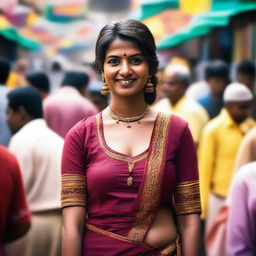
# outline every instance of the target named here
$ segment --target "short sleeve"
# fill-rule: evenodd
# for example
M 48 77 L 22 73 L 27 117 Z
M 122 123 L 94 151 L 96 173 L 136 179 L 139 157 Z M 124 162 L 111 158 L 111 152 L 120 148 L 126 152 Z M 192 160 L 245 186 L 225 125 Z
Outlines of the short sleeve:
M 84 145 L 85 137 L 85 126 L 84 124 L 85 120 L 82 120 L 69 131 L 66 136 L 65 139 L 62 156 L 62 162 L 61 167 L 62 171 L 61 186 L 61 206 L 62 208 L 70 206 L 86 206 L 86 178 L 85 171 L 86 161 Z
M 199 188 L 199 183 L 197 161 L 196 150 L 191 133 L 187 125 L 186 126 L 181 135 L 176 157 L 176 187 L 174 195 L 174 200 L 175 204 L 176 214 L 179 215 L 195 213 L 201 213 L 200 195 Z

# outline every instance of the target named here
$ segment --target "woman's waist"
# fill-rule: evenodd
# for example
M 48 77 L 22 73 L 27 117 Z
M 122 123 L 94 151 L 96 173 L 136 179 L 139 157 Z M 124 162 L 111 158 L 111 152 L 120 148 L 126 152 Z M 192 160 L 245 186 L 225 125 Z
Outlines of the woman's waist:
M 150 245 L 154 247 L 163 244 L 167 243 L 173 240 L 177 237 L 177 230 L 175 220 L 171 210 L 166 208 L 160 208 L 155 212 L 150 214 L 149 218 L 153 217 L 152 221 L 148 222 L 148 225 L 143 227 L 146 231 L 143 236 L 145 243 Z M 141 226 L 141 222 L 137 222 L 136 216 L 122 215 L 124 216 L 115 216 L 113 215 L 109 216 L 89 215 L 87 222 L 87 224 L 108 232 L 112 232 L 120 235 L 133 237 L 131 235 L 127 235 L 133 233 L 133 230 L 137 230 L 136 227 L 136 223 Z
M 119 234 L 105 230 L 93 225 L 87 223 L 86 226 L 85 238 L 88 244 L 93 244 L 90 242 L 96 239 L 104 244 L 105 240 L 107 241 L 107 246 L 110 247 L 116 248 L 116 246 L 124 246 L 125 243 L 129 248 L 128 252 L 132 247 L 141 248 L 141 253 L 136 253 L 136 255 L 153 255 L 152 252 L 155 255 L 178 255 L 174 253 L 180 250 L 179 237 L 178 233 L 173 239 L 167 241 L 163 241 L 162 243 L 155 245 L 150 245 L 145 241 L 141 241 L 135 240 L 126 235 Z

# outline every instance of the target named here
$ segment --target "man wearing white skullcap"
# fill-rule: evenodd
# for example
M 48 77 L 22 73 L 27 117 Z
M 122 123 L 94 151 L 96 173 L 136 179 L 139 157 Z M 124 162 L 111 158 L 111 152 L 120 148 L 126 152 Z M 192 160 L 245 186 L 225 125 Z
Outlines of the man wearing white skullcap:
M 244 101 L 250 101 L 253 99 L 253 95 L 249 89 L 243 84 L 236 82 L 234 82 L 227 86 L 227 87 L 224 92 L 224 102 L 228 102 L 233 101 L 237 102 Z
M 228 85 L 224 92 L 223 98 L 224 98 L 225 107 L 231 116 L 234 121 L 239 124 L 243 122 L 251 113 L 252 107 L 253 95 L 251 91 L 244 85 L 240 83 L 230 83 L 232 84 Z
M 199 150 L 198 154 L 199 162 L 200 186 L 202 207 L 202 219 L 206 221 L 206 229 L 205 233 L 206 237 L 217 217 L 220 209 L 223 205 L 228 192 L 233 173 L 235 158 L 241 142 L 244 136 L 256 123 L 249 117 L 252 106 L 253 95 L 245 85 L 237 83 L 233 83 L 228 85 L 224 92 L 224 108 L 219 115 L 208 123 L 203 130 L 199 145 Z M 207 256 L 212 256 L 210 251 L 208 249 Z

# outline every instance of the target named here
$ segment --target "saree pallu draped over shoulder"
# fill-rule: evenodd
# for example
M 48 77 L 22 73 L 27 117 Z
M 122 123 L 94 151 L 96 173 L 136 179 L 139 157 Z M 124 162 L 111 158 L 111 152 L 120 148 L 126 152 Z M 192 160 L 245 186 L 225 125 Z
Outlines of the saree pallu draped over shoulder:
M 175 175 L 175 167 L 172 166 L 183 164 L 181 160 L 176 160 L 176 155 L 181 149 L 174 149 L 170 155 L 170 137 L 174 138 L 171 144 L 178 145 L 180 139 L 175 138 L 188 135 L 189 145 L 185 142 L 184 147 L 192 147 L 193 141 L 190 132 L 184 132 L 185 128 L 185 121 L 177 121 L 175 117 L 160 113 L 156 119 L 151 139 L 150 145 L 144 160 L 142 153 L 137 163 L 134 159 L 123 157 L 121 158 L 117 157 L 116 162 L 112 165 L 119 164 L 126 165 L 133 160 L 139 171 L 141 163 L 142 175 L 137 191 L 133 194 L 130 194 L 133 199 L 132 204 L 123 206 L 119 197 L 113 208 L 110 207 L 109 200 L 115 198 L 117 194 L 115 190 L 107 194 L 106 204 L 102 203 L 105 199 L 100 198 L 100 192 L 96 196 L 89 193 L 92 185 L 90 167 L 88 167 L 86 175 L 81 172 L 76 174 L 79 176 L 78 190 L 74 189 L 75 178 L 71 181 L 67 182 L 67 174 L 62 171 L 63 176 L 62 187 L 62 207 L 71 206 L 82 206 L 86 207 L 88 213 L 88 217 L 83 239 L 83 255 L 90 256 L 137 256 L 141 255 L 150 256 L 181 256 L 181 245 L 178 233 L 175 240 L 157 247 L 152 247 L 144 242 L 147 233 L 150 228 L 158 210 L 161 205 L 170 205 L 170 210 L 175 208 L 176 214 L 200 213 L 200 204 L 198 180 L 198 174 L 192 175 L 186 180 L 179 180 L 179 174 Z M 104 136 L 100 131 L 100 115 L 96 115 L 96 127 L 92 125 L 93 131 L 98 131 L 97 140 L 96 150 L 102 149 L 102 144 L 104 144 Z M 178 124 L 178 129 L 183 129 L 178 136 L 169 131 L 176 131 L 176 127 L 169 129 L 173 121 Z M 170 191 L 166 192 L 166 184 L 172 183 Z M 87 191 L 84 191 L 81 183 L 84 174 L 84 185 Z M 106 181 L 97 185 L 101 188 L 105 185 Z M 122 191 L 122 195 L 126 201 L 128 196 Z M 97 213 L 91 209 L 97 204 Z M 106 157 L 102 155 L 97 159 L 101 160 Z M 113 156 L 117 154 L 112 151 L 109 155 Z M 124 184 L 128 177 L 124 177 Z M 171 207 L 172 202 L 177 204 Z M 107 149 L 102 150 L 103 154 Z M 169 174 L 165 174 L 168 169 Z M 172 181 L 168 181 L 171 177 Z M 80 202 L 84 199 L 84 203 Z M 83 156 L 84 152 L 80 154 Z

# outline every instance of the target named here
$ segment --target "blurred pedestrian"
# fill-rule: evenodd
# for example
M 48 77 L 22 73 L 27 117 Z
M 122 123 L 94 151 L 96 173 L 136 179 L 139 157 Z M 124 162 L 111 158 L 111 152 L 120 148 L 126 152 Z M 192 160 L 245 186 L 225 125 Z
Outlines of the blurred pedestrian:
M 56 55 L 58 56 L 54 56 L 54 57 L 51 61 L 48 73 L 51 87 L 51 93 L 53 93 L 57 91 L 61 86 L 61 84 L 65 75 L 65 74 L 69 69 L 70 64 L 64 55 Z
M 10 71 L 11 68 L 9 62 L 5 59 L 0 57 L 0 144 L 6 146 L 8 146 L 10 138 L 11 138 L 11 132 L 6 121 L 6 116 L 7 100 L 7 96 L 6 96 L 9 90 L 6 85 L 6 82 L 8 78 Z
M 210 90 L 207 94 L 202 97 L 198 99 L 198 101 L 205 109 L 207 111 L 210 118 L 211 119 L 217 116 L 220 112 L 224 105 L 223 98 L 223 94 L 225 89 L 229 82 L 229 71 L 228 67 L 226 63 L 220 60 L 216 60 L 211 62 L 206 66 L 205 73 L 206 82 L 207 82 L 210 89 Z
M 254 92 L 255 86 L 255 78 L 256 70 L 255 65 L 252 61 L 248 60 L 243 60 L 237 64 L 235 77 L 235 81 L 236 81 L 245 85 L 253 92 Z
M 31 218 L 30 217 L 30 212 L 27 204 L 20 171 L 16 158 L 2 146 L 0 146 L 0 200 L 0 256 L 6 256 L 4 246 L 8 243 L 20 238 L 25 235 L 28 231 L 30 227 Z
M 30 87 L 24 87 L 15 89 L 8 93 L 7 121 L 14 135 L 10 142 L 10 151 L 14 153 L 20 165 L 27 198 L 32 214 L 32 225 L 28 234 L 18 241 L 13 243 L 7 248 L 10 256 L 24 255 L 29 256 L 60 256 L 61 219 L 60 202 L 60 172 L 61 156 L 63 144 L 63 139 L 58 135 L 47 127 L 46 123 L 43 117 L 42 100 L 37 89 Z
M 62 83 L 62 87 L 57 91 L 53 94 L 48 97 L 44 102 L 44 116 L 47 123 L 49 127 L 61 136 L 65 137 L 66 133 L 79 121 L 84 118 L 91 116 L 97 113 L 98 111 L 91 101 L 87 98 L 88 94 L 87 89 L 90 77 L 86 73 L 75 71 L 71 71 L 67 72 Z
M 29 64 L 27 59 L 25 58 L 19 58 L 14 65 L 14 67 L 12 71 L 11 71 L 7 82 L 7 86 L 10 88 L 15 88 L 26 85 L 26 81 L 25 77 L 27 73 L 29 68 Z
M 205 77 L 205 70 L 208 64 L 208 62 L 206 61 L 202 61 L 196 65 L 194 69 L 195 77 L 196 81 L 189 86 L 186 92 L 186 96 L 196 101 L 201 98 L 205 96 L 210 93 L 210 89 Z
M 155 99 L 156 75 L 158 64 L 154 39 L 150 31 L 143 23 L 133 20 L 127 20 L 109 24 L 102 29 L 97 40 L 95 63 L 98 70 L 101 74 L 103 82 L 102 93 L 111 95 L 111 101 L 109 106 L 97 115 L 84 119 L 71 129 L 65 139 L 62 162 L 62 203 L 63 211 L 62 256 L 94 256 L 117 255 L 124 256 L 147 255 L 170 255 L 198 256 L 199 246 L 199 225 L 200 203 L 197 164 L 195 146 L 190 131 L 186 122 L 176 116 L 153 111 L 148 105 L 153 103 Z
M 235 166 L 235 172 L 241 167 L 245 164 L 251 162 L 256 161 L 256 127 L 254 127 L 244 138 L 239 148 L 236 159 Z
M 254 63 L 250 60 L 243 60 L 237 64 L 235 77 L 235 81 L 244 84 L 250 89 L 254 96 L 253 107 L 252 112 L 252 116 L 256 121 L 256 99 L 255 88 L 256 68 Z
M 226 252 L 226 256 L 252 256 L 256 255 L 256 162 L 255 161 L 245 165 L 239 169 L 234 178 L 231 185 L 231 189 L 229 197 L 229 203 L 227 225 L 227 235 Z
M 96 107 L 97 107 L 98 111 L 101 111 L 105 109 L 108 105 L 109 101 L 107 96 L 106 95 L 102 95 L 100 91 L 95 90 L 91 90 L 89 94 L 89 98 Z
M 31 73 L 26 76 L 26 80 L 30 86 L 32 86 L 39 90 L 42 100 L 43 100 L 49 95 L 50 91 L 50 82 L 48 77 L 46 73 L 42 72 L 33 72 L 35 73 Z
M 202 203 L 202 219 L 206 221 L 206 237 L 208 231 L 216 220 L 220 209 L 223 205 L 225 201 L 233 174 L 234 165 L 237 152 L 241 142 L 246 133 L 255 125 L 255 122 L 249 117 L 252 106 L 252 102 L 253 96 L 249 89 L 244 85 L 237 83 L 233 83 L 226 88 L 224 94 L 224 101 L 225 107 L 218 116 L 210 121 L 206 126 L 203 131 L 199 146 L 199 162 L 200 184 Z
M 178 64 L 172 64 L 167 66 L 162 76 L 162 81 L 166 95 L 166 98 L 160 100 L 157 104 L 153 106 L 153 109 L 166 113 L 173 113 L 187 121 L 191 130 L 193 137 L 195 143 L 198 144 L 200 135 L 202 130 L 204 126 L 207 122 L 209 118 L 207 113 L 205 109 L 199 104 L 195 101 L 187 97 L 185 94 L 190 82 L 190 73 L 189 69 L 185 66 Z

